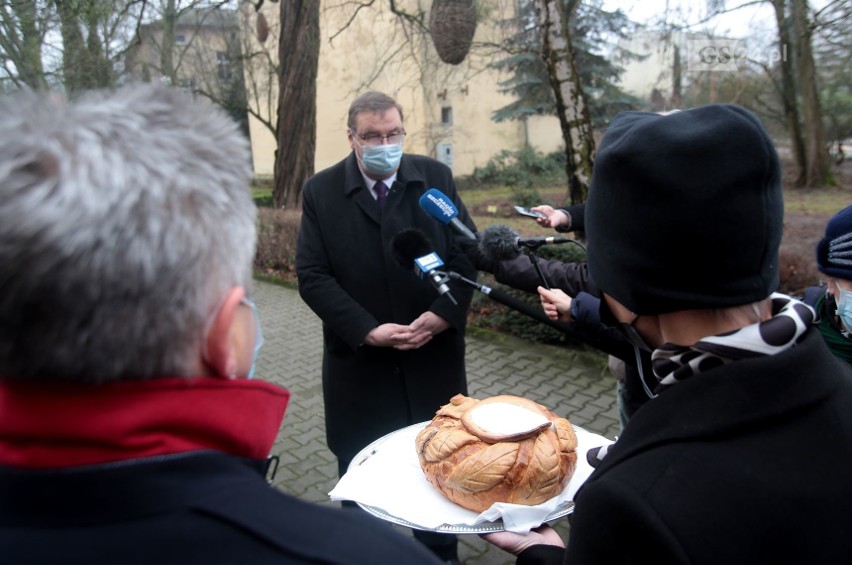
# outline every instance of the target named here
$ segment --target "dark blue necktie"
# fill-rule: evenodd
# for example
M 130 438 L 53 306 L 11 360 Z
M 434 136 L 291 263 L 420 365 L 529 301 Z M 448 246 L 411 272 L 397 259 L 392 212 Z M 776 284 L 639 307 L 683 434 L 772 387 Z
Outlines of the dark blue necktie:
M 377 201 L 380 207 L 383 207 L 388 192 L 388 188 L 382 181 L 378 181 L 374 186 L 374 189 L 377 195 Z

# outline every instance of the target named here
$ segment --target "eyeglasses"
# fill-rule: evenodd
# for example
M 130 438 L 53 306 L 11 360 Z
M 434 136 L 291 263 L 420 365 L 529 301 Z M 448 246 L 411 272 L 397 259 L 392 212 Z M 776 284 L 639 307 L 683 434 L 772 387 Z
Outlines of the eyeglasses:
M 400 132 L 393 132 L 387 135 L 382 135 L 371 133 L 364 135 L 358 133 L 354 130 L 350 129 L 351 134 L 362 140 L 366 146 L 378 146 L 383 144 L 384 140 L 387 140 L 387 143 L 393 145 L 398 145 L 402 143 L 406 134 L 404 130 Z

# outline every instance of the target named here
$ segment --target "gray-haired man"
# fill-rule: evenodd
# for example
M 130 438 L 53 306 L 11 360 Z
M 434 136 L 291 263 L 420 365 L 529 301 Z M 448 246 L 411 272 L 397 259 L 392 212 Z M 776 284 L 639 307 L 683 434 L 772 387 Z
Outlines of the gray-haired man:
M 257 314 L 250 298 L 257 215 L 248 187 L 250 172 L 248 143 L 222 111 L 161 86 L 135 86 L 112 93 L 91 93 L 70 104 L 58 96 L 23 93 L 0 100 L 0 437 L 0 560 L 9 562 L 170 563 L 433 562 L 431 553 L 378 521 L 359 520 L 345 512 L 302 502 L 270 487 L 264 479 L 265 462 L 280 426 L 290 393 L 279 387 L 250 378 L 262 339 Z

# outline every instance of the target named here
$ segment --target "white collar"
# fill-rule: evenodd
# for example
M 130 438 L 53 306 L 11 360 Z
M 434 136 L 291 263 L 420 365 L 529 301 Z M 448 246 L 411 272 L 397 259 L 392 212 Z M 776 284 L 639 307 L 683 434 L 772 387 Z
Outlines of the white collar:
M 374 189 L 375 185 L 378 181 L 367 176 L 364 172 L 359 161 L 358 165 L 359 169 L 367 187 L 373 196 L 378 197 Z M 396 180 L 398 174 L 398 170 L 387 178 L 381 180 L 390 190 L 390 188 Z

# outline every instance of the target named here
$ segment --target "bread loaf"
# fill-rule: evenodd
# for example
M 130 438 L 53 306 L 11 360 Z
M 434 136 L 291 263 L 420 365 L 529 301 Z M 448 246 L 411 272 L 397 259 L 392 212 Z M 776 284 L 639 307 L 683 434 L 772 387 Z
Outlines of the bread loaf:
M 576 436 L 568 420 L 557 416 L 544 407 L 530 400 L 510 395 L 501 395 L 482 400 L 457 395 L 438 410 L 434 418 L 416 437 L 416 447 L 422 469 L 429 482 L 456 504 L 477 512 L 483 511 L 496 502 L 532 505 L 539 504 L 559 494 L 573 475 L 576 464 Z

